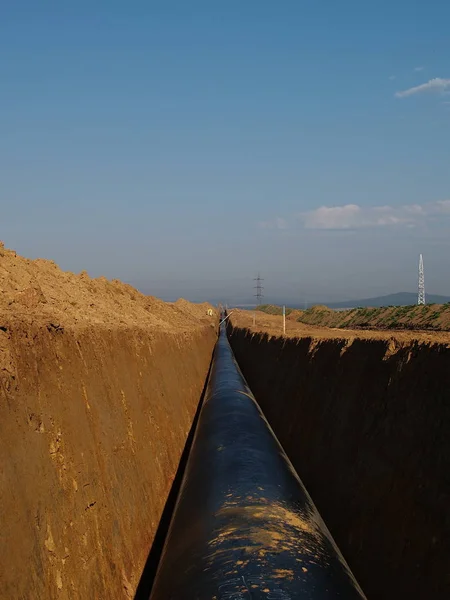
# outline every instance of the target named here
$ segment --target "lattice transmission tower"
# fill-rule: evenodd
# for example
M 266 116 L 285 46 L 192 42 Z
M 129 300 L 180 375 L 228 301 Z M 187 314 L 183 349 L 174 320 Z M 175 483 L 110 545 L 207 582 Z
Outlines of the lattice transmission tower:
M 425 300 L 425 287 L 424 270 L 423 257 L 420 253 L 419 259 L 419 263 L 418 286 L 418 305 L 425 305 L 426 301 Z
M 263 280 L 260 276 L 258 272 L 258 276 L 253 280 L 256 281 L 256 286 L 255 284 L 254 289 L 256 289 L 256 293 L 254 294 L 257 299 L 257 302 L 258 306 L 261 302 L 261 298 L 263 297 L 262 291 L 264 287 L 260 284 Z

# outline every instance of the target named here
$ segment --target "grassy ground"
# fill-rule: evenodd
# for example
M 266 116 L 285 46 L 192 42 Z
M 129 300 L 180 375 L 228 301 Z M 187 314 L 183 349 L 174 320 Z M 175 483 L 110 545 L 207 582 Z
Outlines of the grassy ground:
M 306 310 L 296 310 L 286 309 L 286 313 L 290 318 L 306 324 L 327 327 L 356 329 L 360 328 L 377 329 L 400 329 L 450 331 L 450 303 L 441 305 L 431 304 L 422 306 L 416 305 L 410 306 L 371 308 L 359 308 L 342 311 L 335 311 L 323 306 L 318 305 Z M 282 315 L 282 307 L 270 305 L 263 305 L 258 309 L 268 314 L 277 315 Z
M 259 310 L 266 313 L 267 314 L 276 315 L 280 315 L 281 316 L 283 312 L 283 308 L 279 306 L 267 304 L 268 305 L 260 305 L 257 310 Z M 286 307 L 286 316 L 290 315 L 293 311 L 293 309 L 289 308 Z

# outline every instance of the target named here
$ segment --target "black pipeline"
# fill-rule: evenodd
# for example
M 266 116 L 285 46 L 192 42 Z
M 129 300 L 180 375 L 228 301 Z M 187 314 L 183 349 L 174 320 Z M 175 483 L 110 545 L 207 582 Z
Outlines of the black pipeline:
M 365 598 L 330 535 L 311 499 L 259 408 L 235 360 L 222 325 L 214 356 L 211 374 L 186 470 L 151 595 L 151 600 L 226 600 L 355 599 Z

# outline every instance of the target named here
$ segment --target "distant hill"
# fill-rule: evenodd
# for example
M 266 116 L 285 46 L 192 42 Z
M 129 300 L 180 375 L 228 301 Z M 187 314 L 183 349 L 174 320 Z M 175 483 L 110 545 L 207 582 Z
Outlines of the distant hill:
M 342 302 L 327 302 L 322 299 L 312 302 L 300 303 L 281 297 L 266 296 L 268 297 L 263 299 L 263 304 L 268 304 L 281 307 L 283 304 L 292 309 L 305 309 L 317 304 L 326 306 L 332 309 L 339 309 L 364 307 L 403 306 L 409 306 L 417 304 L 417 293 L 405 292 L 401 292 L 382 296 L 363 299 L 350 300 Z M 255 300 L 250 296 L 248 298 L 242 297 L 235 299 L 207 297 L 206 300 L 216 306 L 219 302 L 230 307 L 249 309 L 254 309 L 256 306 Z M 444 304 L 450 301 L 450 296 L 446 296 L 433 294 L 426 294 L 426 300 L 427 304 Z M 194 301 L 188 296 L 189 301 Z M 164 298 L 164 300 L 169 300 L 169 298 Z
M 401 292 L 393 294 L 371 298 L 355 300 L 350 300 L 345 302 L 331 303 L 322 303 L 330 308 L 337 309 L 364 307 L 400 306 L 407 306 L 417 304 L 417 294 L 408 292 Z M 426 297 L 427 304 L 444 304 L 450 301 L 450 297 L 446 296 L 429 294 Z

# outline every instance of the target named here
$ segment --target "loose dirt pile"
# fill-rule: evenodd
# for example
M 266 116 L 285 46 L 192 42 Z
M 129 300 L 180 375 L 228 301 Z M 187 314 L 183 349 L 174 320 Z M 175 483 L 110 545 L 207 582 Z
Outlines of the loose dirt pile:
M 106 598 L 133 598 L 167 498 L 202 391 L 216 338 L 218 315 L 207 316 L 208 305 L 193 305 L 181 299 L 172 305 L 142 294 L 121 282 L 62 272 L 55 263 L 45 260 L 28 260 L 0 247 L 0 566 L 1 596 L 10 600 Z
M 110 281 L 103 277 L 92 280 L 85 271 L 77 274 L 62 271 L 53 261 L 41 259 L 31 260 L 18 256 L 15 251 L 5 249 L 0 241 L 0 314 L 4 317 L 11 316 L 29 319 L 50 319 L 57 325 L 91 324 L 155 326 L 160 330 L 188 330 L 199 322 L 211 323 L 211 318 L 207 314 L 207 310 L 213 307 L 207 303 L 196 305 L 181 299 L 174 303 L 167 303 L 154 297 L 144 295 L 131 286 L 116 280 Z

